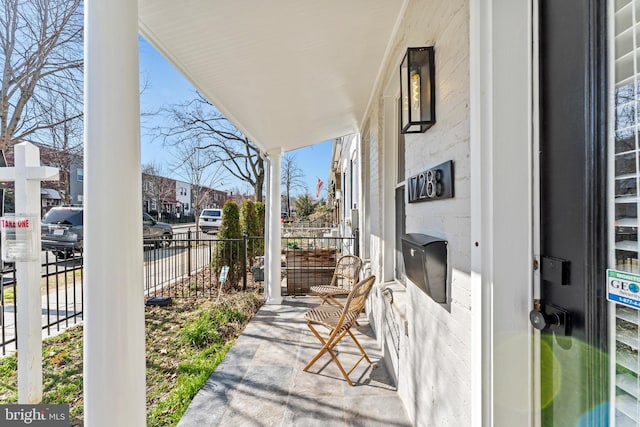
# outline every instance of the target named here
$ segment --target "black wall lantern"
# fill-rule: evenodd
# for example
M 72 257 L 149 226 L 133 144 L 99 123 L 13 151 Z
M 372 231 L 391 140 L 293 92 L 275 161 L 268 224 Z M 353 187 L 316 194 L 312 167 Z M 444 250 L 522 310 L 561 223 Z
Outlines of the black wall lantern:
M 401 99 L 402 103 L 401 114 L 401 133 L 423 133 L 435 123 L 435 78 L 434 47 L 421 47 L 419 48 L 408 48 L 400 67 L 401 81 Z

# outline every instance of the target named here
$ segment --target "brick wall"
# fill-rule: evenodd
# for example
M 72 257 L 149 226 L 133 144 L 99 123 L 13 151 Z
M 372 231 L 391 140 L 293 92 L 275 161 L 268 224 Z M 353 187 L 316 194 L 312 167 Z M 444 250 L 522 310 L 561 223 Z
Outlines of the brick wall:
M 385 127 L 395 122 L 395 118 L 385 116 L 384 102 L 395 95 L 388 91 L 397 75 L 400 62 L 407 47 L 435 46 L 437 122 L 427 133 L 406 135 L 406 177 L 411 176 L 448 160 L 454 161 L 455 197 L 451 199 L 406 205 L 406 232 L 429 234 L 446 239 L 448 243 L 450 294 L 448 305 L 439 305 L 410 283 L 405 290 L 399 285 L 394 285 L 397 297 L 392 305 L 385 301 L 380 289 L 372 294 L 370 310 L 374 327 L 398 379 L 398 391 L 414 424 L 422 426 L 459 426 L 471 424 L 471 383 L 470 362 L 471 356 L 470 243 L 469 62 L 469 3 L 465 0 L 445 1 L 410 1 L 376 96 L 377 101 L 369 112 L 362 139 L 370 164 L 369 186 L 362 193 L 368 200 L 370 223 L 370 263 L 373 274 L 379 275 L 384 261 L 384 245 L 394 244 L 384 237 L 383 221 L 386 215 L 394 215 L 394 200 L 383 200 L 384 180 L 396 178 L 382 168 L 383 158 L 395 149 L 395 141 L 384 141 Z M 392 330 L 401 331 L 398 350 L 398 344 Z M 390 319 L 398 324 L 389 326 Z

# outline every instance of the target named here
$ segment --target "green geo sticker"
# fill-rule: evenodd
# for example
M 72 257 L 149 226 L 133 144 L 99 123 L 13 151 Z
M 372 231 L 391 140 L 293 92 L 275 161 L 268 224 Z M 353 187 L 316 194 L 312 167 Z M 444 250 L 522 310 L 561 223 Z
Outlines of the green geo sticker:
M 607 299 L 611 301 L 631 307 L 636 309 L 640 309 L 640 275 L 626 272 L 607 269 Z

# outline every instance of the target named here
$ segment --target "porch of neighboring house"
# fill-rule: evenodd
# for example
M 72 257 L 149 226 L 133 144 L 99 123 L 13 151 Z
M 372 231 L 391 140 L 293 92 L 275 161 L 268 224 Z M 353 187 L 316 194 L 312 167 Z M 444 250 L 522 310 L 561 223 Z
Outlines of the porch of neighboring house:
M 320 350 L 320 343 L 306 326 L 304 312 L 320 302 L 320 298 L 309 296 L 290 296 L 284 298 L 282 305 L 265 305 L 251 321 L 213 374 L 194 399 L 178 425 L 180 427 L 219 425 L 305 425 L 340 426 L 344 425 L 389 426 L 407 426 L 411 425 L 389 374 L 384 365 L 379 348 L 365 315 L 361 316 L 357 329 L 354 333 L 372 361 L 371 366 L 363 359 L 350 376 L 355 386 L 349 386 L 328 354 L 324 355 L 306 373 L 301 369 Z M 347 370 L 357 359 L 358 350 L 347 336 L 337 347 L 338 356 Z

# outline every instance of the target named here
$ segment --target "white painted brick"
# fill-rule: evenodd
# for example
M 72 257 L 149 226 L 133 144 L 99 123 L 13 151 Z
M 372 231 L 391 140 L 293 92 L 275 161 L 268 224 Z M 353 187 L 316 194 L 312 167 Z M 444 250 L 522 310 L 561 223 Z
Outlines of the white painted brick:
M 434 45 L 436 54 L 436 75 L 437 123 L 426 133 L 406 135 L 405 176 L 409 177 L 448 160 L 454 160 L 455 195 L 453 199 L 406 205 L 406 231 L 435 235 L 447 239 L 450 265 L 450 304 L 446 307 L 436 303 L 411 283 L 407 288 L 406 309 L 409 335 L 402 338 L 398 361 L 393 363 L 393 368 L 398 370 L 398 392 L 412 421 L 419 426 L 463 426 L 471 424 L 471 303 L 470 266 L 471 240 L 470 234 L 469 77 L 469 0 L 410 0 L 396 38 L 392 43 L 390 59 L 383 69 L 381 87 L 386 87 L 390 79 L 397 79 L 398 66 L 407 47 Z M 379 89 L 374 95 L 374 101 L 363 126 L 362 141 L 369 165 L 368 187 L 362 190 L 368 199 L 370 232 L 370 261 L 373 274 L 380 275 L 383 259 L 384 235 L 382 225 L 386 215 L 393 215 L 394 202 L 383 198 L 384 179 L 395 179 L 384 175 L 383 158 L 393 155 L 396 141 L 385 141 L 385 122 L 384 93 Z M 384 344 L 384 305 L 379 294 L 372 293 L 371 316 L 380 344 Z

